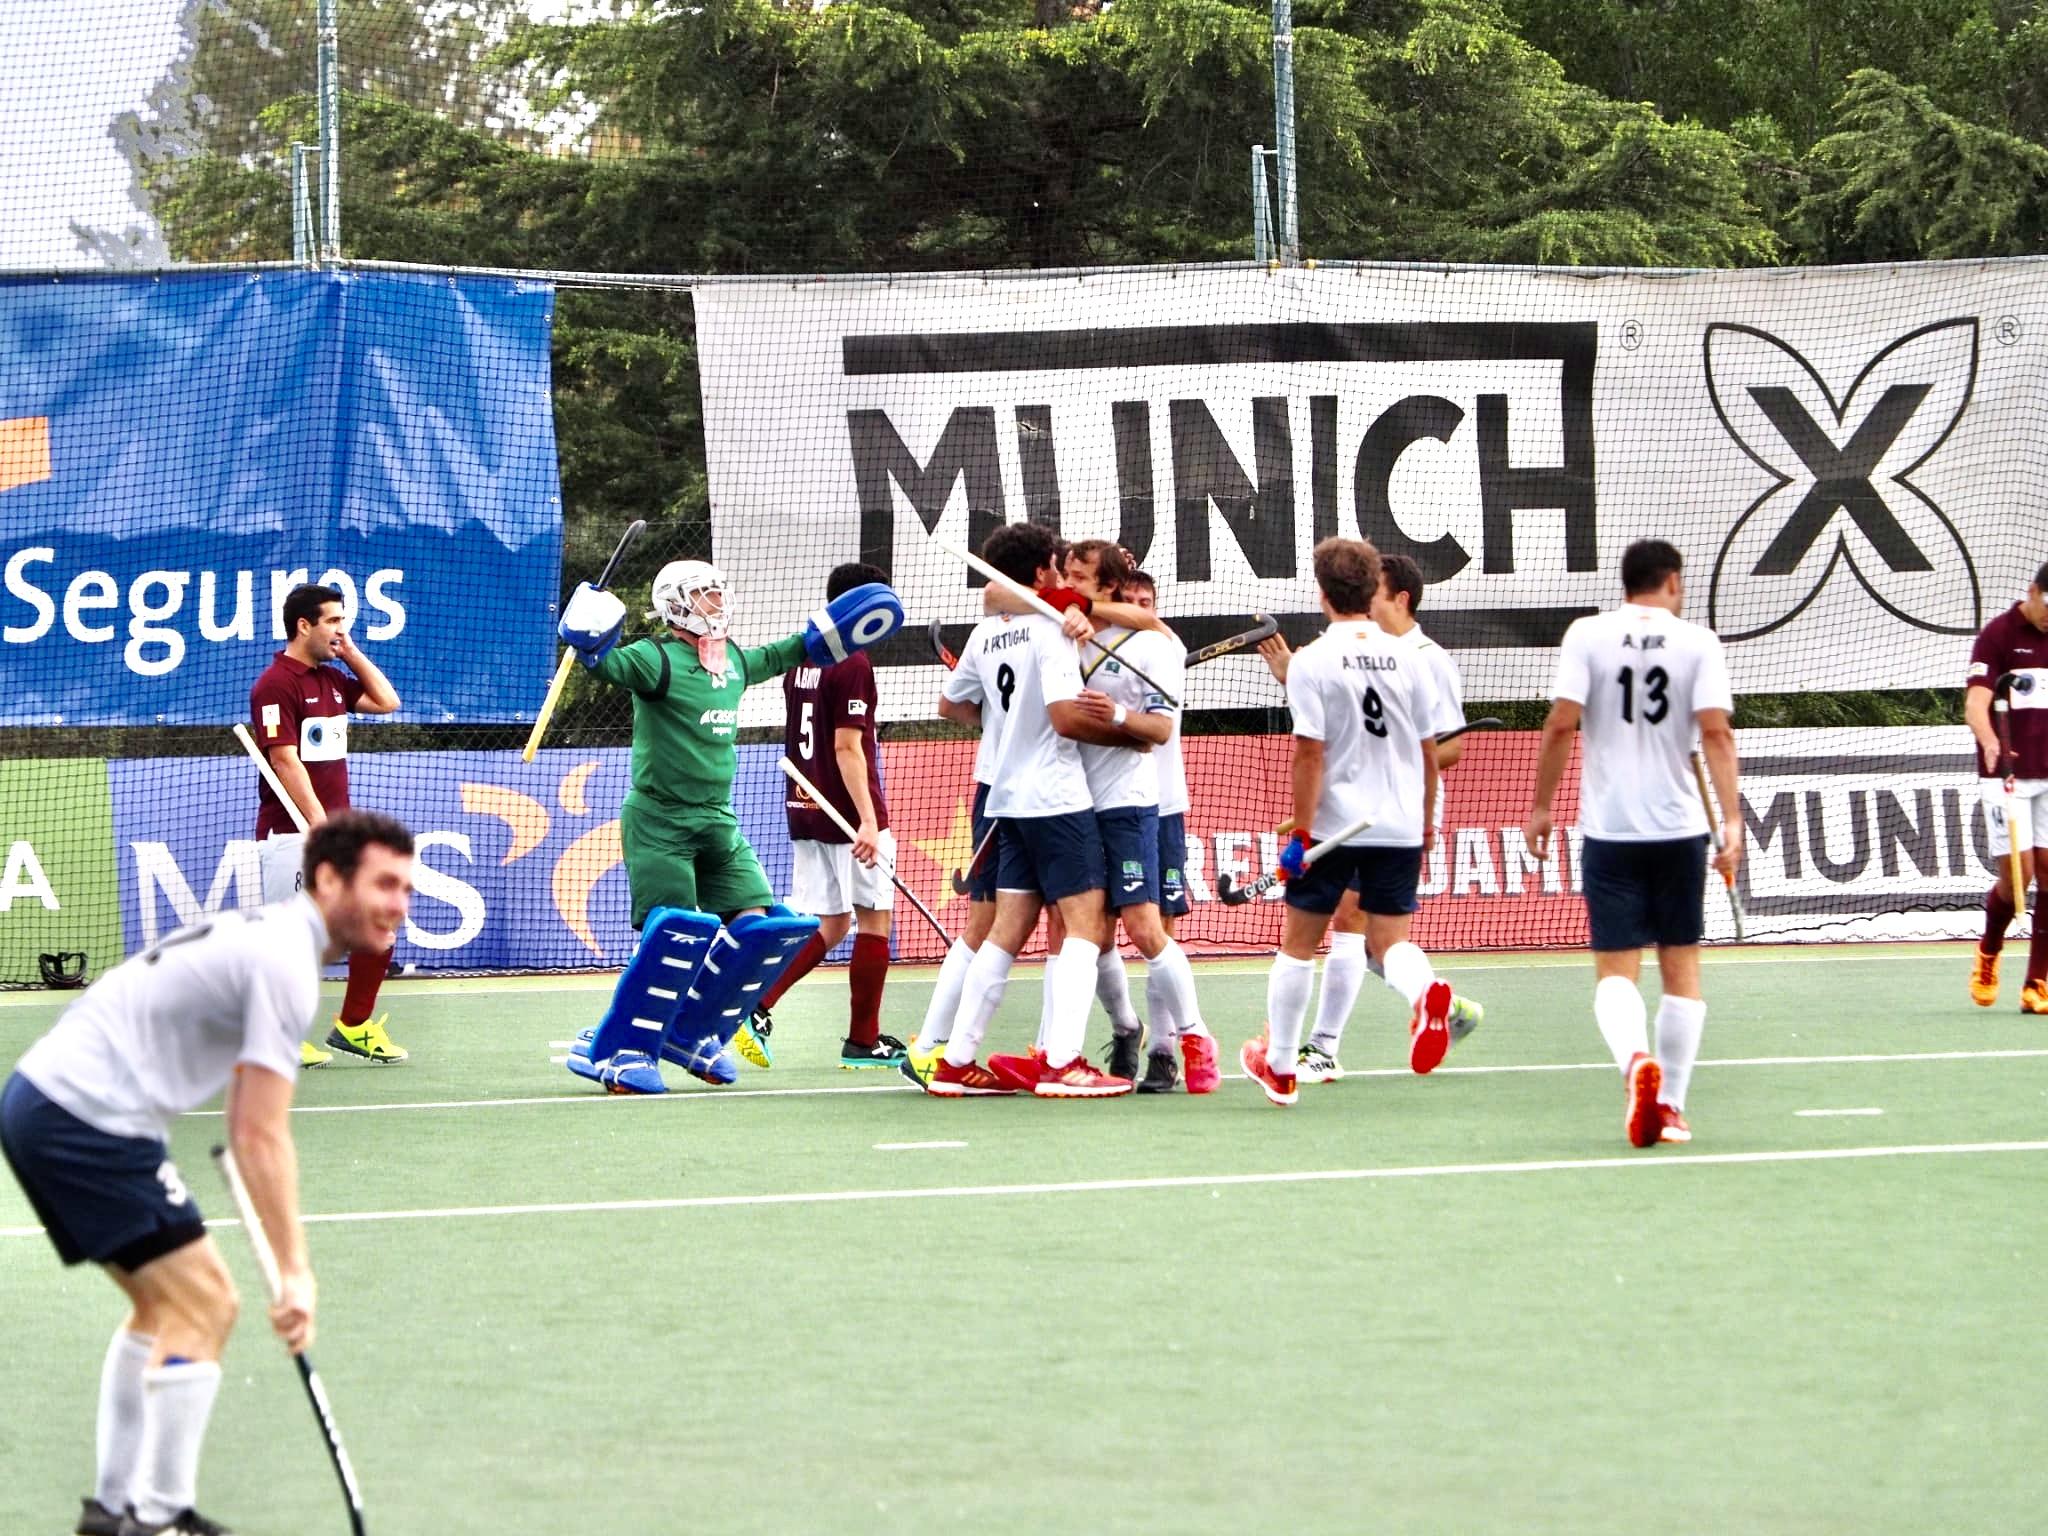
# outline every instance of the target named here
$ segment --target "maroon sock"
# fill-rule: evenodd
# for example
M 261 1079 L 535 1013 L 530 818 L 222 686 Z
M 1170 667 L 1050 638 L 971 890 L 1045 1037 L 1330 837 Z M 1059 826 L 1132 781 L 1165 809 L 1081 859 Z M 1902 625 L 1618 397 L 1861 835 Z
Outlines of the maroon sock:
M 762 1000 L 759 1007 L 770 1011 L 794 984 L 813 969 L 824 957 L 829 948 L 815 932 L 806 942 L 795 958 Z
M 890 959 L 889 940 L 884 935 L 861 933 L 855 938 L 850 970 L 851 1020 L 849 1037 L 856 1045 L 871 1046 L 878 1042 L 880 1008 Z
M 2008 929 L 2015 916 L 2016 909 L 2012 900 L 2001 895 L 1999 886 L 1994 885 L 1985 902 L 1985 927 L 1981 948 L 1984 953 L 1995 956 L 2001 952 Z
M 379 952 L 353 951 L 348 958 L 348 980 L 340 1012 L 342 1022 L 351 1026 L 361 1025 L 372 1017 L 380 986 L 388 971 L 393 951 L 389 949 Z

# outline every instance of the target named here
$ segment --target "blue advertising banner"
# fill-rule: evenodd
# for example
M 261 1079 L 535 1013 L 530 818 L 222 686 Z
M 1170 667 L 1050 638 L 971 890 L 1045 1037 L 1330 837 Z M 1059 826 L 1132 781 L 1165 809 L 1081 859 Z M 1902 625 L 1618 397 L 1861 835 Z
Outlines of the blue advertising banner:
M 350 759 L 350 801 L 395 814 L 413 830 L 417 842 L 416 895 L 396 959 L 428 969 L 615 968 L 629 957 L 634 941 L 617 814 L 630 779 L 627 749 L 587 751 L 548 750 L 526 765 L 515 751 L 362 753 Z M 261 898 L 254 771 L 245 757 L 119 759 L 108 763 L 124 946 L 131 953 L 206 911 L 257 905 Z M 734 798 L 743 828 L 776 891 L 787 891 L 793 862 L 784 815 L 779 745 L 742 745 Z
M 550 608 L 559 593 L 562 523 L 550 387 L 551 290 L 546 284 L 440 275 L 327 272 L 175 273 L 0 281 L 0 677 L 0 725 L 222 724 L 247 717 L 249 686 L 285 640 L 278 610 L 291 586 L 312 579 L 340 589 L 356 640 L 394 682 L 407 720 L 505 722 L 533 710 L 553 664 Z M 498 613 L 529 614 L 531 623 L 478 627 L 479 603 Z

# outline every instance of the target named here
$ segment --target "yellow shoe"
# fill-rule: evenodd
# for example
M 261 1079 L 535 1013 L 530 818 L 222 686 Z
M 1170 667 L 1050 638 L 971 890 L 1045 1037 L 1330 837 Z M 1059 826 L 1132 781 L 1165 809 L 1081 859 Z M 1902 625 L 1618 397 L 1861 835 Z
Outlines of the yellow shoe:
M 768 1042 L 773 1028 L 773 1020 L 765 1010 L 757 1010 L 736 1031 L 731 1043 L 735 1050 L 752 1065 L 763 1070 L 772 1068 L 774 1059 Z
M 381 1064 L 392 1064 L 407 1061 L 409 1053 L 390 1039 L 384 1027 L 389 1013 L 359 1025 L 347 1025 L 337 1017 L 325 1043 L 337 1050 Z
M 1978 1007 L 1991 1007 L 1997 1002 L 1999 990 L 1999 956 L 1978 948 L 1969 984 L 1970 998 Z
M 320 1049 L 309 1041 L 302 1041 L 300 1062 L 302 1069 L 311 1069 L 323 1067 L 332 1061 L 331 1053 Z
M 2040 980 L 2027 981 L 2022 991 L 2020 1009 L 2023 1014 L 2048 1015 L 2048 983 Z

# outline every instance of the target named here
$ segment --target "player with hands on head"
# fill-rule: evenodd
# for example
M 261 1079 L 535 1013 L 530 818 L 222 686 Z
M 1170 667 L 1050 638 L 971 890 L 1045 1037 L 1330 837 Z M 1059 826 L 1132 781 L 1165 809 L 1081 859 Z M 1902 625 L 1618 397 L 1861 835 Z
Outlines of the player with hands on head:
M 195 1511 L 202 1445 L 221 1380 L 221 1356 L 239 1307 L 234 1284 L 168 1145 L 172 1121 L 225 1090 L 226 1133 L 279 1262 L 282 1284 L 270 1324 L 293 1352 L 311 1346 L 317 1293 L 299 1212 L 297 1159 L 289 1119 L 303 1039 L 318 1025 L 320 968 L 347 953 L 388 951 L 406 914 L 412 888 L 413 840 L 401 824 L 375 813 L 336 808 L 306 835 L 302 891 L 280 903 L 210 914 L 121 963 L 76 999 L 20 1060 L 0 1093 L 0 1147 L 63 1264 L 97 1263 L 127 1298 L 130 1311 L 111 1339 L 100 1373 L 96 1484 L 75 1528 L 83 1536 L 212 1536 L 226 1529 Z
M 259 774 L 257 834 L 263 901 L 277 903 L 295 894 L 301 878 L 304 842 L 300 821 L 309 829 L 350 804 L 347 768 L 348 714 L 386 715 L 400 708 L 400 699 L 387 678 L 351 639 L 340 590 L 304 583 L 287 593 L 279 613 L 288 641 L 250 689 L 253 738 L 294 805 L 287 808 Z M 351 952 L 343 1001 L 325 1040 L 329 1047 L 382 1065 L 406 1061 L 409 1052 L 392 1041 L 374 1005 L 393 958 L 389 947 L 381 952 Z M 324 1067 L 332 1056 L 309 1040 L 301 1043 L 301 1066 Z
M 1626 1137 L 1637 1148 L 1692 1139 L 1684 1109 L 1706 1017 L 1699 958 L 1709 844 L 1709 814 L 1695 785 L 1690 758 L 1697 736 L 1723 816 L 1715 869 L 1732 881 L 1744 848 L 1731 689 L 1721 642 L 1712 631 L 1683 619 L 1683 560 L 1677 548 L 1660 539 L 1631 543 L 1621 561 L 1624 602 L 1613 610 L 1574 621 L 1562 641 L 1524 839 L 1539 860 L 1550 854 L 1554 799 L 1569 760 L 1574 733 L 1583 735 L 1579 822 L 1582 833 L 1581 876 L 1596 974 L 1594 1019 L 1624 1078 Z M 1645 1002 L 1638 988 L 1642 949 L 1655 944 L 1663 988 L 1651 1054 Z
M 2009 927 L 2029 887 L 2037 888 L 2033 931 L 2020 1000 L 2022 1013 L 2048 1015 L 2048 919 L 2041 916 L 2038 892 L 2039 848 L 2048 847 L 2048 564 L 2043 564 L 2021 600 L 1986 624 L 1972 647 L 1965 697 L 1965 717 L 1977 744 L 1979 792 L 1986 810 L 1991 849 L 1998 862 L 1998 876 L 1985 901 L 1985 925 L 1968 986 L 1972 1001 L 1980 1006 L 1994 1006 L 1999 994 L 1998 962 Z M 1993 706 L 2002 696 L 2007 739 L 2003 744 L 1994 725 Z M 2019 887 L 2015 889 L 2011 856 L 2016 830 L 2019 843 Z
M 1438 709 L 1432 676 L 1409 647 L 1386 634 L 1369 617 L 1380 574 L 1379 554 L 1368 542 L 1331 538 L 1316 544 L 1311 558 L 1327 630 L 1290 660 L 1286 684 L 1294 736 L 1291 781 L 1295 830 L 1280 858 L 1286 886 L 1282 941 L 1268 981 L 1268 1028 L 1264 1037 L 1244 1042 L 1239 1062 L 1275 1105 L 1293 1105 L 1298 1093 L 1297 1055 L 1315 974 L 1315 954 L 1346 891 L 1355 892 L 1366 918 L 1367 945 L 1381 958 L 1385 980 L 1411 1004 L 1410 1064 L 1417 1073 L 1432 1070 L 1447 1049 L 1451 991 L 1408 935 L 1423 858 L 1432 839 L 1438 780 L 1432 728 Z M 1337 838 L 1366 818 L 1371 823 L 1310 864 L 1310 847 Z

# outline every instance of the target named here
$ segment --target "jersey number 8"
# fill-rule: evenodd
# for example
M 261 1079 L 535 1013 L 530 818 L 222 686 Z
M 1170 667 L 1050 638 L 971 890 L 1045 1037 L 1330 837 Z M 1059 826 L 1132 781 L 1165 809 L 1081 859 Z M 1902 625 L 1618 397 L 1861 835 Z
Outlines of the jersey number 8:
M 1010 664 L 1004 663 L 999 667 L 996 678 L 996 684 L 1003 711 L 1007 714 L 1010 710 L 1012 697 L 1016 682 L 1015 672 Z
M 1669 713 L 1669 701 L 1667 696 L 1668 674 L 1662 667 L 1652 667 L 1644 674 L 1643 683 L 1644 706 L 1642 717 L 1645 723 L 1653 725 L 1661 723 Z M 1621 713 L 1626 723 L 1635 723 L 1634 672 L 1633 667 L 1625 667 L 1617 674 L 1622 696 Z

